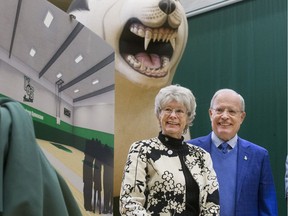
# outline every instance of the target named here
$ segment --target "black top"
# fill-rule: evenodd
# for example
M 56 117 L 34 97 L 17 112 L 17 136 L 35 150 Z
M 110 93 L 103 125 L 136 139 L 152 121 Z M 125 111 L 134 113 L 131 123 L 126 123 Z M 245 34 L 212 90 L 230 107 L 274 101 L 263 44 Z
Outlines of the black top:
M 179 158 L 181 163 L 183 173 L 185 178 L 186 186 L 186 211 L 181 213 L 181 215 L 189 215 L 191 216 L 196 215 L 198 216 L 200 214 L 199 199 L 199 187 L 185 163 L 186 156 L 189 154 L 188 146 L 184 141 L 183 143 L 184 138 L 183 136 L 179 139 L 173 138 L 166 135 L 164 135 L 160 132 L 158 137 L 161 142 L 168 148 L 176 152 L 177 152 Z

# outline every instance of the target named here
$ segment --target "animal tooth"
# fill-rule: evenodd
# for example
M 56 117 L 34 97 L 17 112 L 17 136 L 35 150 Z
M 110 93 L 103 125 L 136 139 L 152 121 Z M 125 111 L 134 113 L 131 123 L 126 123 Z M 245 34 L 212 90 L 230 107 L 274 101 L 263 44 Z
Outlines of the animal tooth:
M 168 33 L 166 40 L 167 43 L 171 38 L 173 33 L 173 30 L 170 30 Z
M 158 32 L 157 39 L 157 41 L 160 41 L 162 38 L 162 33 L 160 32 Z
M 165 42 L 166 42 L 167 36 L 169 35 L 165 34 L 164 34 L 162 38 L 162 41 Z
M 163 69 L 162 67 L 163 71 L 163 72 L 167 70 L 168 70 L 169 66 L 169 60 L 167 63 L 166 61 L 164 65 L 163 63 Z
M 168 57 L 165 56 L 161 58 L 161 75 L 162 77 L 165 73 L 165 71 L 168 71 L 170 63 L 170 61 Z
M 155 42 L 157 38 L 157 34 L 153 34 L 153 42 Z
M 131 64 L 133 63 L 133 59 L 132 55 L 128 55 L 127 58 L 126 58 L 130 65 Z
M 165 42 L 166 42 L 170 41 L 171 35 L 172 34 L 168 34 L 166 39 Z
M 150 42 L 151 38 L 149 38 L 145 37 L 144 44 L 144 49 L 147 50 L 147 48 Z
M 145 68 L 144 64 L 142 60 L 140 68 L 141 71 L 145 71 L 146 67 Z
M 173 31 L 171 38 L 176 38 L 177 36 L 177 31 Z
M 162 67 L 164 67 L 164 68 L 168 66 L 169 64 L 169 58 L 167 57 L 163 57 L 161 58 L 162 62 Z
M 175 45 L 176 47 L 175 42 L 176 44 L 175 40 L 176 42 L 175 38 L 171 38 L 173 39 L 170 39 L 170 43 L 173 49 L 174 51 L 175 49 Z
M 150 73 L 151 75 L 152 69 L 149 67 L 147 67 L 147 71 L 146 69 L 147 73 Z
M 148 75 L 153 75 L 153 74 L 150 68 L 146 68 L 145 74 Z
M 165 34 L 165 30 L 162 28 L 159 29 L 157 40 L 159 40 L 157 41 L 163 40 L 163 35 Z
M 155 72 L 155 76 L 160 77 L 161 75 L 161 70 L 159 68 L 154 71 Z
M 154 29 L 153 32 L 153 42 L 155 42 L 158 36 L 158 29 Z
M 147 49 L 147 48 L 149 44 L 152 37 L 152 31 L 150 30 L 146 30 L 145 33 L 144 48 L 146 51 Z
M 162 40 L 164 42 L 166 42 L 169 34 L 169 29 L 164 29 L 164 32 Z
M 130 30 L 131 32 L 137 35 L 137 26 L 135 25 L 131 25 Z
M 136 68 L 140 68 L 141 67 L 141 63 L 139 62 L 134 62 L 133 67 Z
M 135 68 L 139 68 L 141 64 L 133 55 L 129 55 L 127 59 L 128 59 L 130 64 Z
M 141 36 L 139 37 L 144 37 L 145 35 L 144 29 L 143 28 L 139 28 L 137 32 L 137 35 Z

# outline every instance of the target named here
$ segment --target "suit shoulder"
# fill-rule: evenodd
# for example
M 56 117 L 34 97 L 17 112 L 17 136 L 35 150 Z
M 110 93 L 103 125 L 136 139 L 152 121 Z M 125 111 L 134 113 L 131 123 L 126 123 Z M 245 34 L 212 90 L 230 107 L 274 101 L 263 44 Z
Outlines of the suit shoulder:
M 267 154 L 268 154 L 268 150 L 265 148 L 259 145 L 244 139 L 241 139 L 240 137 L 240 141 L 243 145 L 244 146 L 245 146 L 256 152 Z
M 203 141 L 204 140 L 208 137 L 206 136 L 203 136 L 199 137 L 186 141 L 188 144 L 192 144 L 197 146 L 201 146 L 201 139 Z

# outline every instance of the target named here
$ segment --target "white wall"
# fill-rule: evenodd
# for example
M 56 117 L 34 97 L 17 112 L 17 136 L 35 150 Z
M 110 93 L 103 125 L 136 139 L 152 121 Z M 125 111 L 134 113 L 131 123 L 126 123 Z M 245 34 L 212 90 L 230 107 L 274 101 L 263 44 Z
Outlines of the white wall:
M 50 88 L 49 90 L 34 80 L 30 78 L 30 83 L 34 90 L 34 98 L 33 103 L 23 101 L 23 98 L 26 93 L 24 89 L 24 74 L 8 64 L 4 61 L 0 61 L 0 93 L 1 93 L 16 100 L 50 115 L 56 117 L 56 102 L 55 89 Z M 73 116 L 69 118 L 63 115 L 63 111 L 64 107 L 72 111 L 73 107 L 69 104 L 62 100 L 60 109 L 61 113 L 61 120 L 62 120 L 72 125 L 73 120 Z
M 108 133 L 114 134 L 114 104 L 100 104 L 94 105 L 90 103 L 90 105 L 88 104 L 81 106 L 81 104 L 77 106 L 74 107 L 74 120 L 73 124 L 76 126 L 87 128 Z M 96 99 L 91 97 L 90 102 Z M 82 104 L 86 104 L 84 100 Z M 105 96 L 104 93 L 103 96 Z M 114 95 L 114 90 L 113 93 Z
M 35 80 L 35 76 L 29 76 L 31 80 L 30 83 L 34 89 L 34 99 L 33 103 L 23 102 L 23 96 L 27 94 L 24 89 L 24 75 L 29 75 L 24 65 L 22 69 L 27 72 L 22 72 L 0 59 L 0 93 L 26 104 L 45 113 L 55 117 L 56 119 L 56 103 L 55 86 L 50 86 L 46 83 L 41 84 L 41 80 Z M 114 134 L 114 104 L 105 104 L 95 105 L 95 97 L 77 103 L 77 106 L 74 107 L 73 103 L 66 99 L 61 101 L 60 114 L 61 121 L 80 127 Z M 64 107 L 71 111 L 71 117 L 69 118 L 63 114 Z M 99 97 L 114 97 L 114 91 L 106 93 Z

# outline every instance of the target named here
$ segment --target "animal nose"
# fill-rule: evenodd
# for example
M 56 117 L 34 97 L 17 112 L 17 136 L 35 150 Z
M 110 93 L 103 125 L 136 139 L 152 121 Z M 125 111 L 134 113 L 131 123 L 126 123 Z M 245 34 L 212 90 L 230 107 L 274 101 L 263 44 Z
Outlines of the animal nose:
M 172 13 L 176 8 L 176 5 L 173 0 L 161 0 L 159 3 L 159 7 L 162 11 L 168 15 Z

